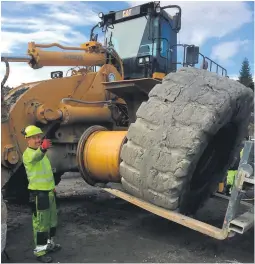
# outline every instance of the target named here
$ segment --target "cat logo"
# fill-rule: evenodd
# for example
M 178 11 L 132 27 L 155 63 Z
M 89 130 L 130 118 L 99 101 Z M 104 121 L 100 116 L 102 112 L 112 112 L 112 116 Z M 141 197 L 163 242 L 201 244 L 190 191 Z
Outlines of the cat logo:
M 123 13 L 123 17 L 127 17 L 131 15 L 131 13 L 132 9 L 127 9 L 129 10 L 124 10 Z

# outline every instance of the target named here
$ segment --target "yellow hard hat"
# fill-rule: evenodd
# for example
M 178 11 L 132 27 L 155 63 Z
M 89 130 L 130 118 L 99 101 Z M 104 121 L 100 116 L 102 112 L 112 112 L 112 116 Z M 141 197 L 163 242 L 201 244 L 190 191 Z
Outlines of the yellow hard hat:
M 27 138 L 35 135 L 42 134 L 43 132 L 39 127 L 32 125 L 30 125 L 26 127 L 24 131 L 25 133 L 25 138 Z

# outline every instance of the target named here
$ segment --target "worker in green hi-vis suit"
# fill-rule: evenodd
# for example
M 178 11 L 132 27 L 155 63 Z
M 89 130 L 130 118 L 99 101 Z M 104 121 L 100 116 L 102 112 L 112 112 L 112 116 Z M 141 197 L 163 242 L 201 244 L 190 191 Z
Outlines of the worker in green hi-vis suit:
M 55 182 L 50 162 L 46 154 L 47 150 L 51 147 L 51 141 L 46 139 L 41 140 L 42 130 L 38 127 L 32 125 L 27 127 L 23 132 L 28 143 L 28 147 L 23 154 L 23 162 L 26 170 L 28 181 L 28 188 L 30 192 L 30 202 L 32 206 L 33 217 L 32 215 L 34 238 L 35 246 L 34 253 L 38 261 L 45 263 L 53 262 L 53 258 L 47 255 L 48 252 L 54 252 L 62 247 L 58 244 L 55 244 L 53 239 L 56 233 L 57 219 L 56 197 L 55 190 Z
M 235 176 L 237 172 L 237 170 L 228 170 L 227 178 L 226 191 L 227 194 L 231 194 L 231 191 L 234 184 L 235 178 Z M 243 148 L 240 153 L 240 158 L 242 158 L 243 152 Z

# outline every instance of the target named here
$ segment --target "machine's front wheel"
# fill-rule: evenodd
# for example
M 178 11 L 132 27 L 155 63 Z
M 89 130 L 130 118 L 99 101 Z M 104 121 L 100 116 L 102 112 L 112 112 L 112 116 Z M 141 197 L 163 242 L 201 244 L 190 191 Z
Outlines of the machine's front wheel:
M 219 182 L 225 177 L 226 171 L 234 156 L 240 149 L 241 142 L 246 135 L 253 99 L 253 95 L 250 89 L 245 87 L 236 81 L 221 77 L 207 71 L 193 68 L 184 68 L 175 73 L 172 73 L 165 77 L 162 84 L 156 85 L 149 94 L 149 100 L 141 105 L 137 112 L 137 119 L 129 128 L 127 135 L 128 142 L 122 148 L 121 157 L 120 172 L 124 189 L 128 192 L 139 198 L 170 210 L 177 210 L 183 213 L 194 213 L 210 196 L 216 189 Z

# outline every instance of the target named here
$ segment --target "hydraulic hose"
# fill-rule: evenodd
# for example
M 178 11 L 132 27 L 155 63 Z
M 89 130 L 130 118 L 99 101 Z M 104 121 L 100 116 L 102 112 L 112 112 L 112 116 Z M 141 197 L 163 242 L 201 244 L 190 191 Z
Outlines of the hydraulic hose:
M 84 104 L 109 104 L 116 103 L 118 102 L 114 102 L 110 100 L 106 101 L 86 101 L 70 98 L 64 98 L 60 101 L 63 103 L 70 102 L 74 102 Z
M 3 87 L 5 84 L 9 76 L 10 71 L 9 62 L 6 60 L 2 60 L 5 62 L 6 66 L 6 72 L 4 77 L 1 83 L 1 89 L 3 89 Z

